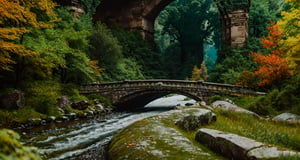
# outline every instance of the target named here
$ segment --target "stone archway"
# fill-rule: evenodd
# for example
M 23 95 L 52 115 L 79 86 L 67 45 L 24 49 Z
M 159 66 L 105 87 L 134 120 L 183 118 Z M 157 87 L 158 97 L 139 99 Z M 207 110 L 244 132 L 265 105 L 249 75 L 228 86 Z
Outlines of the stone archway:
M 115 24 L 123 28 L 132 30 L 136 30 L 140 32 L 145 39 L 149 40 L 153 40 L 154 32 L 154 22 L 159 13 L 169 4 L 175 0 L 102 0 L 101 4 L 97 8 L 96 14 L 94 16 L 94 22 L 99 21 L 109 24 Z M 216 5 L 217 5 L 220 12 L 220 16 L 222 27 L 222 38 L 223 44 L 229 45 L 232 47 L 242 47 L 246 42 L 248 38 L 248 15 L 250 4 L 250 0 L 243 0 L 239 1 L 229 0 L 215 0 Z

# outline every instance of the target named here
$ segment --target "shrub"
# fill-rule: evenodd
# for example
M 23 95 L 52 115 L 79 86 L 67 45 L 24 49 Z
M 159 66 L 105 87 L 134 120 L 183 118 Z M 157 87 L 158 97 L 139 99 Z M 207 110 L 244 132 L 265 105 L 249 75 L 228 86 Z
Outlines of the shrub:
M 32 107 L 38 112 L 43 114 L 52 115 L 59 115 L 58 109 L 56 106 L 56 100 L 60 95 L 61 97 L 61 87 L 59 83 L 54 81 L 35 81 L 28 84 L 27 83 L 26 92 L 26 98 L 27 106 L 31 106 Z
M 222 96 L 218 95 L 216 95 L 212 96 L 209 100 L 209 104 L 210 104 L 218 100 L 222 100 L 223 99 Z
M 19 159 L 42 160 L 41 159 L 41 158 L 37 153 L 37 152 L 36 148 L 30 147 L 26 147 L 24 146 L 18 141 L 20 137 L 19 136 L 18 134 L 11 130 L 5 129 L 1 129 L 0 132 L 0 159 L 6 160 Z
M 90 94 L 86 95 L 87 98 L 91 100 L 97 99 L 102 103 L 106 106 L 104 107 L 111 106 L 112 105 L 110 100 L 105 97 L 102 96 L 97 94 Z
M 256 100 L 257 101 L 249 105 L 248 109 L 260 115 L 266 116 L 271 114 L 275 111 L 274 110 L 271 106 L 270 103 L 271 105 L 270 99 L 266 98 L 268 97 L 263 96 L 261 97 L 260 97 Z

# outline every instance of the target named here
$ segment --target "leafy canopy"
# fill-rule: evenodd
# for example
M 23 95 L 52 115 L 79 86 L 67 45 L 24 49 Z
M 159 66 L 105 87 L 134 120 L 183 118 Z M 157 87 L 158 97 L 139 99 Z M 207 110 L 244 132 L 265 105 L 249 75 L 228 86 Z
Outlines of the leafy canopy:
M 32 56 L 39 53 L 26 48 L 22 43 L 22 36 L 27 33 L 28 33 L 34 28 L 38 29 L 41 28 L 48 28 L 53 27 L 52 22 L 57 21 L 57 17 L 53 9 L 57 5 L 50 0 L 25 0 L 27 1 L 19 0 L 0 0 L 1 5 L 0 8 L 0 54 L 0 69 L 5 70 L 12 71 L 12 65 L 17 63 L 17 60 L 13 57 L 18 56 L 24 57 L 27 56 Z

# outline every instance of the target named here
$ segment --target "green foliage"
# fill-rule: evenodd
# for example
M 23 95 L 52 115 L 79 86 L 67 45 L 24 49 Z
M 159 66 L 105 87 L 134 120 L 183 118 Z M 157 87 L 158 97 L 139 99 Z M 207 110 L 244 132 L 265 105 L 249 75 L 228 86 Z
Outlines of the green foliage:
M 217 63 L 211 74 L 209 76 L 209 81 L 213 81 L 215 82 L 236 84 L 239 80 L 241 74 L 243 70 L 253 71 L 254 67 L 254 64 L 248 56 L 250 52 L 261 52 L 264 50 L 261 43 L 259 38 L 260 38 L 268 33 L 267 26 L 270 25 L 270 21 L 274 21 L 280 19 L 280 12 L 285 9 L 284 1 L 282 0 L 269 1 L 252 0 L 249 15 L 249 39 L 247 45 L 243 48 L 239 48 L 232 50 L 229 48 L 222 48 L 222 50 L 218 52 L 218 56 Z
M 209 99 L 208 104 L 210 104 L 218 100 L 222 100 L 223 98 L 223 97 L 219 95 L 215 95 L 213 96 Z
M 270 102 L 271 104 L 271 100 L 263 96 L 264 97 L 259 97 L 257 100 L 250 104 L 249 105 L 247 108 L 252 111 L 260 115 L 265 116 L 270 115 L 274 115 L 274 109 L 271 107 Z
M 86 6 L 87 12 L 90 16 L 91 15 L 95 14 L 96 10 L 96 9 L 101 2 L 101 0 L 81 0 L 82 3 Z
M 122 47 L 123 54 L 124 56 L 127 60 L 123 61 L 124 65 L 122 66 L 121 64 L 121 68 L 125 69 L 124 72 L 129 75 L 134 75 L 140 77 L 130 77 L 133 79 L 141 79 L 160 78 L 164 78 L 164 73 L 161 68 L 162 62 L 161 57 L 151 42 L 144 40 L 140 34 L 140 33 L 123 30 L 118 28 L 114 28 L 113 31 L 113 35 L 117 38 L 120 43 Z M 130 71 L 131 69 L 133 73 L 126 73 L 126 72 Z M 132 64 L 128 66 L 125 65 L 131 64 L 129 63 L 133 63 Z M 129 68 L 124 68 L 126 66 Z
M 256 0 L 252 0 L 249 15 L 249 37 L 254 37 L 259 38 L 263 36 L 267 35 L 268 31 L 267 32 L 266 27 L 270 25 L 270 21 L 275 21 L 279 19 L 281 17 L 280 12 L 284 10 L 285 9 L 284 0 L 268 0 L 264 1 Z
M 17 123 L 23 123 L 27 121 L 28 119 L 33 118 L 40 118 L 44 116 L 40 113 L 36 111 L 33 108 L 26 106 L 25 107 L 17 110 L 12 111 L 4 110 L 0 110 L 0 128 L 4 127 L 8 127 L 13 126 Z
M 169 73 L 168 77 L 173 78 L 182 79 L 190 75 L 194 65 L 201 64 L 204 56 L 204 46 L 207 44 L 214 44 L 218 46 L 220 36 L 218 32 L 219 26 L 218 15 L 218 11 L 212 0 L 194 0 L 190 1 L 178 0 L 169 5 L 161 12 L 156 21 L 155 26 L 156 30 L 155 39 L 160 49 L 165 60 L 165 72 Z
M 264 96 L 260 98 L 254 103 L 250 105 L 249 104 L 249 109 L 259 114 L 266 115 L 272 113 L 272 110 L 276 110 L 278 112 L 287 111 L 292 112 L 296 114 L 300 114 L 300 104 L 299 106 L 300 99 L 298 95 L 300 95 L 300 82 L 299 84 L 300 79 L 300 75 L 299 74 L 295 76 L 288 82 L 285 85 L 281 90 L 275 89 L 274 89 L 265 96 Z
M 144 74 L 140 63 L 139 65 L 137 60 L 127 55 L 123 55 L 127 50 L 131 46 L 127 46 L 127 44 L 123 44 L 126 42 L 134 44 L 139 42 L 134 40 L 126 39 L 126 41 L 121 44 L 118 39 L 121 39 L 114 36 L 109 28 L 103 24 L 97 23 L 95 27 L 94 33 L 90 37 L 91 46 L 90 51 L 90 56 L 100 61 L 100 66 L 105 69 L 101 76 L 101 80 L 108 81 L 112 81 L 130 79 L 144 79 Z M 134 53 L 131 55 L 136 55 L 141 54 L 132 49 Z M 118 34 L 123 34 L 121 33 L 126 31 L 119 31 Z M 139 49 L 138 47 L 134 49 Z
M 91 100 L 97 99 L 102 103 L 103 103 L 105 107 L 113 106 L 112 105 L 112 104 L 110 100 L 105 97 L 102 96 L 97 94 L 89 94 L 85 96 L 87 97 L 87 98 Z
M 215 67 L 212 72 L 209 76 L 208 81 L 220 82 L 221 83 L 236 84 L 239 80 L 241 73 L 246 69 L 251 71 L 254 65 L 254 64 L 248 55 L 250 51 L 248 48 L 242 49 L 228 49 L 230 48 L 222 50 L 219 54 L 218 61 Z
M 37 150 L 36 148 L 31 147 L 23 146 L 20 141 L 19 142 L 20 137 L 17 133 L 11 130 L 5 129 L 1 129 L 0 132 L 0 159 L 3 160 L 23 159 L 34 160 L 41 160 L 41 157 L 38 155 Z
M 43 114 L 52 115 L 56 116 L 59 115 L 56 105 L 56 100 L 61 94 L 61 87 L 59 83 L 54 81 L 33 81 L 35 82 L 28 83 L 26 89 L 26 102 L 28 106 L 32 107 L 38 112 Z

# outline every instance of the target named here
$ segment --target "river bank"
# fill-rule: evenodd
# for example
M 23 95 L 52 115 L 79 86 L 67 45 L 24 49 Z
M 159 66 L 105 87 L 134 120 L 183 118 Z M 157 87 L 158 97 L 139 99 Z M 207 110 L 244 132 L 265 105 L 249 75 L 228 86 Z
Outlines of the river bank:
M 183 108 L 166 112 L 155 116 L 138 121 L 123 129 L 114 136 L 109 147 L 109 159 L 145 159 L 149 160 L 162 159 L 230 159 L 251 159 L 251 157 L 255 159 L 286 159 L 295 160 L 299 158 L 300 154 L 300 147 L 299 124 L 290 124 L 262 119 L 252 114 L 238 111 L 237 113 L 233 110 L 228 111 L 218 110 L 214 110 L 218 119 L 214 122 L 214 117 L 210 110 L 204 109 L 197 107 L 183 107 Z

